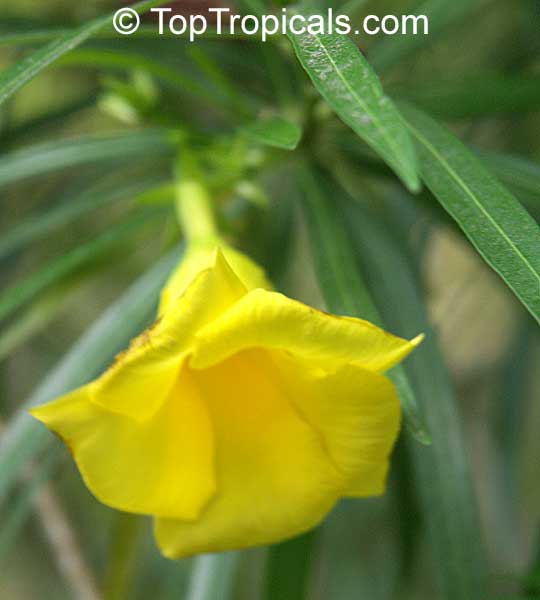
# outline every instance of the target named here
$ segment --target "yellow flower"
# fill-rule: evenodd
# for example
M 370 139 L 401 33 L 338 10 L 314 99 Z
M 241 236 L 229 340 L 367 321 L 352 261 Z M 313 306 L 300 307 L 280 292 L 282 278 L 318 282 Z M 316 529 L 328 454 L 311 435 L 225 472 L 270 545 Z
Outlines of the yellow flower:
M 358 497 L 383 494 L 389 456 L 399 430 L 400 412 L 395 390 L 383 373 L 400 361 L 421 341 L 399 339 L 362 320 L 325 314 L 272 291 L 261 269 L 247 257 L 225 245 L 208 241 L 192 243 L 186 258 L 163 291 L 158 322 L 133 342 L 102 377 L 47 405 L 33 410 L 32 414 L 61 436 L 70 448 L 87 486 L 100 501 L 120 510 L 154 516 L 157 541 L 164 555 L 175 558 L 275 542 L 315 527 L 341 496 Z

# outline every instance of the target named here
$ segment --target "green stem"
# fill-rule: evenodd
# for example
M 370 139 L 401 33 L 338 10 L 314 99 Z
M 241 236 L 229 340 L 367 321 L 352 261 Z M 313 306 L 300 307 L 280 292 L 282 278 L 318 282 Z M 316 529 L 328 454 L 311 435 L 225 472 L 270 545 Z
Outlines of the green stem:
M 176 166 L 175 203 L 177 219 L 187 241 L 205 241 L 219 237 L 212 199 L 206 187 L 202 182 L 203 176 L 200 172 L 198 162 L 184 144 Z
M 197 181 L 188 179 L 177 183 L 176 188 L 176 208 L 177 218 L 187 240 L 189 241 L 213 238 L 218 236 L 218 232 L 211 199 L 205 187 Z

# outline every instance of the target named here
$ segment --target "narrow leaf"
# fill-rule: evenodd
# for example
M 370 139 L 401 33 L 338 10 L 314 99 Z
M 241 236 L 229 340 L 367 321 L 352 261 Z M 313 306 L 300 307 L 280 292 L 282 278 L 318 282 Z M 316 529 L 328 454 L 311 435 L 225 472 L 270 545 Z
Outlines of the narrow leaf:
M 62 58 L 60 65 L 88 66 L 102 69 L 106 68 L 113 69 L 140 69 L 152 75 L 176 89 L 190 94 L 200 99 L 208 100 L 209 91 L 196 80 L 188 76 L 183 72 L 159 61 L 140 54 L 122 52 L 109 49 L 104 50 L 92 48 L 82 48 L 74 51 Z
M 425 83 L 408 87 L 392 88 L 391 95 L 410 101 L 434 115 L 449 118 L 457 119 L 496 114 L 519 113 L 537 110 L 540 106 L 540 77 L 509 76 L 509 75 L 477 73 L 471 76 L 461 77 L 457 80 L 444 80 Z
M 25 84 L 62 56 L 88 39 L 112 21 L 112 15 L 108 14 L 97 18 L 71 31 L 66 32 L 58 38 L 14 64 L 0 75 L 0 105 L 4 102 Z M 148 11 L 153 7 L 165 4 L 165 0 L 147 0 L 136 4 L 133 8 L 140 14 Z
M 329 309 L 338 314 L 360 317 L 379 325 L 383 325 L 378 311 L 375 306 L 356 266 L 354 253 L 344 230 L 344 222 L 336 210 L 335 201 L 335 191 L 329 191 L 323 179 L 319 177 L 315 179 L 309 171 L 304 170 L 301 177 L 301 185 L 303 189 L 303 205 L 306 216 L 320 285 Z M 413 391 L 402 366 L 397 366 L 389 374 L 394 382 L 399 394 L 407 426 L 412 435 L 423 444 L 430 444 L 430 436 L 424 422 Z M 415 335 L 422 333 L 418 330 Z
M 275 117 L 267 119 L 256 121 L 243 127 L 242 131 L 248 138 L 257 143 L 285 150 L 294 150 L 298 145 L 302 136 L 302 131 L 299 126 L 287 120 L 280 117 Z
M 91 164 L 115 161 L 126 161 L 138 156 L 145 157 L 149 155 L 155 156 L 171 152 L 173 145 L 173 138 L 171 132 L 156 130 L 151 130 L 105 137 L 93 136 L 87 136 L 39 144 L 9 153 L 0 158 L 0 187 L 38 175 L 66 168 L 84 164 Z
M 236 552 L 231 552 L 227 553 L 214 554 L 197 557 L 193 566 L 192 577 L 189 590 L 186 596 L 186 600 L 228 600 L 232 598 L 234 581 L 237 570 L 240 554 Z
M 11 355 L 16 348 L 43 329 L 65 309 L 67 304 L 65 290 L 62 289 L 62 294 L 58 290 L 53 288 L 49 294 L 44 294 L 42 298 L 32 304 L 26 312 L 20 315 L 11 323 L 6 327 L 1 329 L 0 342 L 0 363 Z
M 540 322 L 540 229 L 533 219 L 512 195 L 484 167 L 478 158 L 447 130 L 425 114 L 405 104 L 403 109 L 407 124 L 417 142 L 421 173 L 426 184 L 441 204 L 452 217 L 486 261 L 502 278 L 538 322 Z
M 32 474 L 22 491 L 18 494 L 14 500 L 14 504 L 6 511 L 3 519 L 0 525 L 0 562 L 13 551 L 13 547 L 17 541 L 21 530 L 31 514 L 34 507 L 34 501 L 42 486 L 52 475 L 58 467 L 59 459 L 59 455 L 55 453 L 50 453 L 35 470 L 37 474 Z
M 121 199 L 134 197 L 152 188 L 156 181 L 156 179 L 111 187 L 109 183 L 106 187 L 101 183 L 85 191 L 79 196 L 53 206 L 45 212 L 31 216 L 14 227 L 2 233 L 0 240 L 0 260 L 35 241 L 47 236 L 55 230 L 83 216 L 93 210 L 105 205 L 112 205 Z
M 0 321 L 11 315 L 22 305 L 50 286 L 78 269 L 83 265 L 103 255 L 103 253 L 130 236 L 138 229 L 148 223 L 151 217 L 160 213 L 144 211 L 110 228 L 89 242 L 78 246 L 73 250 L 48 263 L 41 269 L 13 285 L 0 293 Z
M 300 35 L 288 34 L 299 60 L 307 72 L 316 88 L 341 119 L 380 155 L 399 176 L 410 190 L 415 191 L 420 189 L 413 143 L 400 118 L 398 111 L 392 102 L 384 93 L 380 81 L 367 61 L 348 36 L 323 34 L 311 34 L 307 32 Z
M 489 152 L 480 152 L 479 155 L 485 165 L 492 173 L 520 199 L 528 204 L 532 208 L 540 208 L 540 162 L 535 162 L 519 156 Z
M 427 525 L 432 563 L 442 595 L 436 597 L 448 600 L 474 600 L 488 597 L 488 564 L 471 477 L 463 431 L 458 412 L 458 404 L 433 331 L 429 322 L 415 274 L 407 258 L 408 250 L 396 241 L 407 238 L 408 230 L 404 227 L 396 232 L 390 232 L 373 218 L 359 203 L 347 201 L 343 206 L 356 251 L 373 297 L 387 324 L 401 335 L 410 336 L 420 330 L 426 332 L 426 339 L 407 361 L 406 369 L 432 436 L 432 445 L 425 448 L 406 439 L 413 460 L 416 483 L 422 506 L 422 517 Z
M 314 556 L 320 531 L 314 530 L 295 538 L 270 547 L 265 574 L 265 587 L 263 591 L 263 600 L 291 600 L 307 598 L 307 592 L 310 578 L 310 574 L 314 561 Z

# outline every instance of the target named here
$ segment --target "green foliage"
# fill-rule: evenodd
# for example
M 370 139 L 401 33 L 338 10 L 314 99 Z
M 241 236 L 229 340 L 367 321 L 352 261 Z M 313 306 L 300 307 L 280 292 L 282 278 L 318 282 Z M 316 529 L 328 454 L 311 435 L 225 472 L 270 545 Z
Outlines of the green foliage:
M 379 80 L 369 64 L 351 40 L 344 36 L 334 35 L 311 35 L 307 33 L 303 35 L 289 35 L 299 60 L 317 89 L 341 119 L 378 152 L 402 179 L 411 190 L 417 191 L 419 186 L 413 145 L 393 103 L 385 94 Z
M 331 200 L 324 178 L 315 176 L 308 172 L 303 172 L 301 180 L 305 210 L 312 240 L 315 264 L 317 268 L 319 281 L 329 309 L 335 314 L 359 317 L 384 326 L 379 313 L 356 267 L 354 254 L 344 233 L 345 222 L 336 214 L 335 197 Z M 414 393 L 402 366 L 397 366 L 391 371 L 390 375 L 399 393 L 407 424 L 413 436 L 422 443 L 430 444 L 430 436 L 423 422 Z
M 341 204 L 348 219 L 359 262 L 370 284 L 374 300 L 380 308 L 386 325 L 406 336 L 414 335 L 415 330 L 425 331 L 426 339 L 416 356 L 412 356 L 406 367 L 432 438 L 432 445 L 423 448 L 407 440 L 408 451 L 413 463 L 415 480 L 431 542 L 433 557 L 432 563 L 446 597 L 467 599 L 488 597 L 488 562 L 486 550 L 483 546 L 481 531 L 457 400 L 432 328 L 429 322 L 415 275 L 402 247 L 385 228 L 362 209 L 345 200 Z
M 234 4 L 239 12 L 261 15 L 285 7 L 305 15 L 330 8 L 351 15 L 353 30 L 367 14 L 428 15 L 430 35 L 350 36 L 309 32 L 261 41 L 258 35 L 218 36 L 214 28 L 192 44 L 171 35 L 156 36 L 156 23 L 147 15 L 136 36 L 122 37 L 111 26 L 115 2 L 24 1 L 5 8 L 0 16 L 0 282 L 0 597 L 77 597 L 60 557 L 36 527 L 36 499 L 46 482 L 55 488 L 74 536 L 80 538 L 80 557 L 105 598 L 208 600 L 343 600 L 364 597 L 374 600 L 487 600 L 538 597 L 540 564 L 538 406 L 540 343 L 540 157 L 537 134 L 540 124 L 538 13 L 536 0 L 357 0 L 303 4 L 242 0 Z M 393 455 L 388 492 L 384 498 L 345 500 L 316 531 L 260 551 L 226 553 L 173 563 L 158 556 L 143 519 L 105 512 L 84 490 L 73 468 L 57 469 L 65 451 L 26 411 L 91 380 L 153 319 L 159 291 L 179 255 L 174 211 L 175 177 L 201 177 L 212 196 L 221 231 L 265 265 L 277 288 L 333 313 L 364 317 L 408 339 L 424 332 L 426 340 L 407 362 L 388 373 L 399 393 L 404 419 L 404 433 Z M 165 1 L 152 0 L 132 5 L 142 15 Z
M 60 36 L 43 48 L 16 63 L 10 68 L 4 71 L 0 77 L 0 105 L 8 99 L 24 85 L 65 54 L 80 45 L 105 26 L 111 22 L 111 16 L 107 15 L 106 17 L 100 17 Z M 147 0 L 137 4 L 137 11 L 142 14 L 153 7 L 164 3 L 163 1 Z
M 109 163 L 113 161 L 120 163 L 146 156 L 150 153 L 155 156 L 171 152 L 172 146 L 169 133 L 160 131 L 147 131 L 140 133 L 131 133 L 110 137 L 82 137 L 71 139 L 65 139 L 59 142 L 49 142 L 11 152 L 0 158 L 0 186 L 12 184 L 20 180 L 62 169 L 84 165 L 100 163 Z
M 534 317 L 540 322 L 540 228 L 518 202 L 481 164 L 461 143 L 430 118 L 415 109 L 403 107 L 408 126 L 418 143 L 422 177 L 435 196 L 455 220 L 483 257 L 501 276 Z
M 279 117 L 274 117 L 247 124 L 242 131 L 251 140 L 256 143 L 286 150 L 294 150 L 298 145 L 302 136 L 302 131 L 297 125 Z

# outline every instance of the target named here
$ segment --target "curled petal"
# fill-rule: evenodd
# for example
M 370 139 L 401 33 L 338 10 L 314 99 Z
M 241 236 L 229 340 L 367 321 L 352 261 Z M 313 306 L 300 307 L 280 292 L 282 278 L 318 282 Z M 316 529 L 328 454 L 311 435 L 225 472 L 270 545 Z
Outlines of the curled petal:
M 327 450 L 338 468 L 347 477 L 348 485 L 345 496 L 371 496 L 383 494 L 385 487 L 390 453 L 397 438 L 400 426 L 400 405 L 393 384 L 384 376 L 349 364 L 330 374 L 311 370 L 296 359 L 282 355 L 275 355 L 274 359 L 279 366 L 293 403 L 307 421 L 323 436 Z
M 150 514 L 187 519 L 196 519 L 215 491 L 214 458 L 213 438 L 207 409 L 203 401 L 188 384 L 176 388 L 153 416 L 142 424 L 128 417 L 107 411 L 89 401 L 87 385 L 56 401 L 32 410 L 32 414 L 60 436 L 69 447 L 87 486 L 100 501 L 114 508 L 133 513 Z
M 347 317 L 339 317 L 327 314 L 290 299 L 278 293 L 257 289 L 248 293 L 217 319 L 204 327 L 197 333 L 196 345 L 190 363 L 192 368 L 203 369 L 215 364 L 244 349 L 255 347 L 284 350 L 308 360 L 314 361 L 327 371 L 352 362 L 369 371 L 384 372 L 406 357 L 422 340 L 422 335 L 410 342 L 390 334 L 366 321 Z

